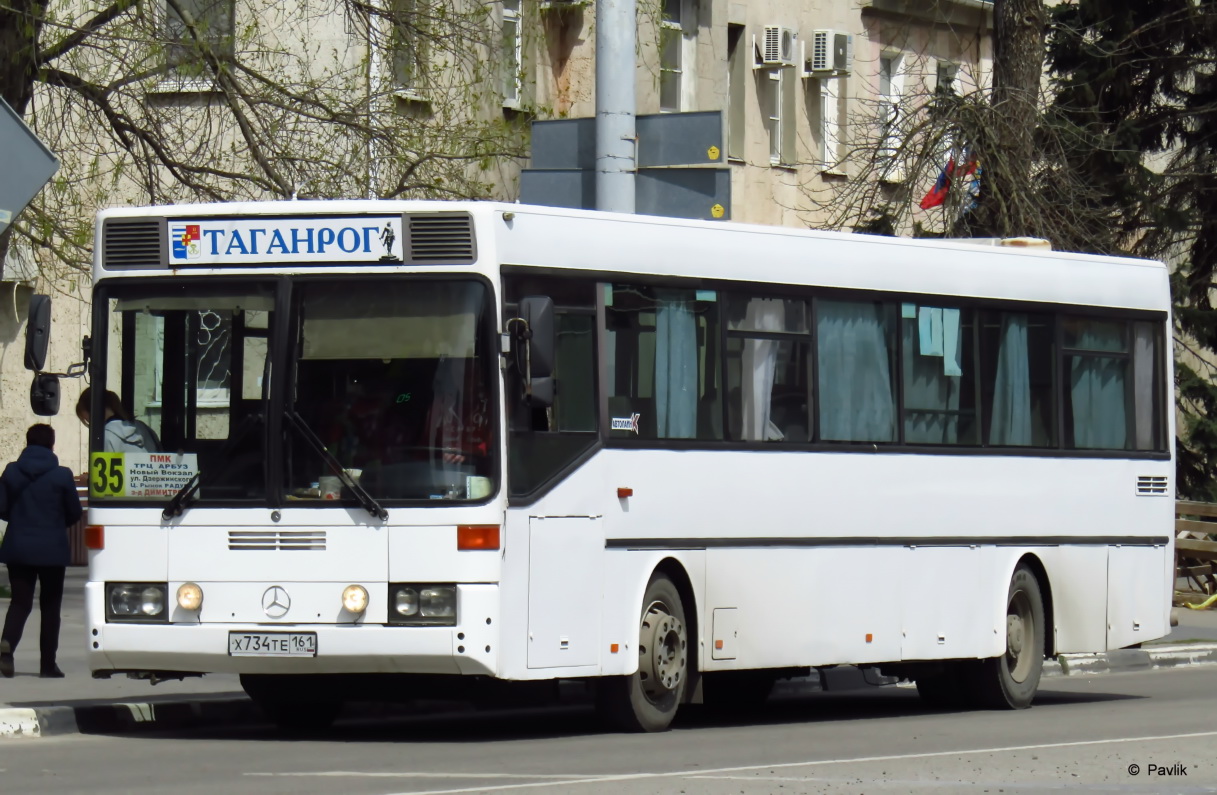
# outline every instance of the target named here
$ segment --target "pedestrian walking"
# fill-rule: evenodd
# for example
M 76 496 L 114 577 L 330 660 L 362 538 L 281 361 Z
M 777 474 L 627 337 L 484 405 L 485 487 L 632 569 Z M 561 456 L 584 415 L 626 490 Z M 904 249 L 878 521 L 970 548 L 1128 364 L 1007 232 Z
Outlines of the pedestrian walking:
M 40 675 L 45 678 L 60 678 L 64 676 L 56 661 L 65 575 L 70 556 L 67 527 L 77 521 L 83 513 L 71 471 L 60 465 L 53 451 L 55 440 L 54 428 L 47 424 L 34 424 L 26 432 L 26 447 L 15 462 L 8 464 L 0 476 L 0 517 L 9 523 L 0 547 L 0 562 L 7 564 L 11 591 L 11 599 L 0 637 L 0 675 L 11 679 L 15 671 L 14 656 L 33 605 L 36 583 L 39 587 L 41 622 L 40 648 L 41 656 Z

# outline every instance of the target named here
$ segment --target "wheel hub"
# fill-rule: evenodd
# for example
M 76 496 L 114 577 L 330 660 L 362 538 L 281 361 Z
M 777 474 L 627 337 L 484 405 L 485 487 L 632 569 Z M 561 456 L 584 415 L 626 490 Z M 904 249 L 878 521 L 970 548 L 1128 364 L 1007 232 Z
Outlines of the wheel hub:
M 1011 655 L 1014 659 L 1018 658 L 1022 651 L 1024 639 L 1024 635 L 1023 622 L 1019 616 L 1011 615 L 1007 617 L 1007 653 Z
M 1034 633 L 1038 631 L 1027 595 L 1021 590 L 1012 595 L 1008 608 L 1007 621 L 1007 645 L 1006 656 L 1010 677 L 1017 682 L 1023 682 L 1031 672 L 1034 664 L 1033 656 L 1034 648 Z
M 687 634 L 683 622 L 670 614 L 661 603 L 650 606 L 641 623 L 640 642 L 640 677 L 643 688 L 650 698 L 662 697 L 677 690 L 683 681 L 687 660 Z

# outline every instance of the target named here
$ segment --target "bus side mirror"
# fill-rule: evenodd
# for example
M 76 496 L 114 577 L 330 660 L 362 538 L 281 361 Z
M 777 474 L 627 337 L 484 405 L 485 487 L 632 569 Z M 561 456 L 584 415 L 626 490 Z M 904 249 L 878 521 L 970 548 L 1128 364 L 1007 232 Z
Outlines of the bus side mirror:
M 37 372 L 45 368 L 49 345 L 51 326 L 51 299 L 49 295 L 35 294 L 30 300 L 26 333 L 24 366 L 28 369 Z
M 38 416 L 53 416 L 58 414 L 60 406 L 60 384 L 58 375 L 43 373 L 35 373 L 31 387 L 30 396 L 30 403 L 33 413 Z
M 521 299 L 519 306 L 519 317 L 523 322 L 522 339 L 517 343 L 526 346 L 527 354 L 525 359 L 528 372 L 524 373 L 530 404 L 535 407 L 553 406 L 554 390 L 553 370 L 556 353 L 556 333 L 553 300 L 547 296 L 526 296 Z

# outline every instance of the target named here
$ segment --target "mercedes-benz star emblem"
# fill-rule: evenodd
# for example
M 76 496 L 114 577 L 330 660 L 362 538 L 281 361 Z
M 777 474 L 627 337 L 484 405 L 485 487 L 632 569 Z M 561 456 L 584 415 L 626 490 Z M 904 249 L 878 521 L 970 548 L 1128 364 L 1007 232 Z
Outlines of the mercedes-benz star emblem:
M 287 614 L 291 605 L 291 601 L 287 591 L 282 587 L 277 585 L 269 588 L 264 592 L 262 599 L 262 607 L 267 616 L 273 618 L 280 618 Z

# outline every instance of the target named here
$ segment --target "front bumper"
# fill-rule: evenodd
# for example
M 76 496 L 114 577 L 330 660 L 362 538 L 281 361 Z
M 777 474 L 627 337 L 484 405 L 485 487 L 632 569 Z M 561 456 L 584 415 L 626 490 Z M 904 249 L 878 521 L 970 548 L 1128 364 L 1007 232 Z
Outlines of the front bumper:
M 497 675 L 499 655 L 498 587 L 494 585 L 458 585 L 459 623 L 453 627 L 401 626 L 365 623 L 325 624 L 268 624 L 243 622 L 147 624 L 105 622 L 102 582 L 86 583 L 87 631 L 87 660 L 93 673 L 118 672 L 255 673 L 297 674 L 390 673 Z M 316 657 L 236 657 L 228 655 L 229 632 L 316 632 L 317 652 Z

